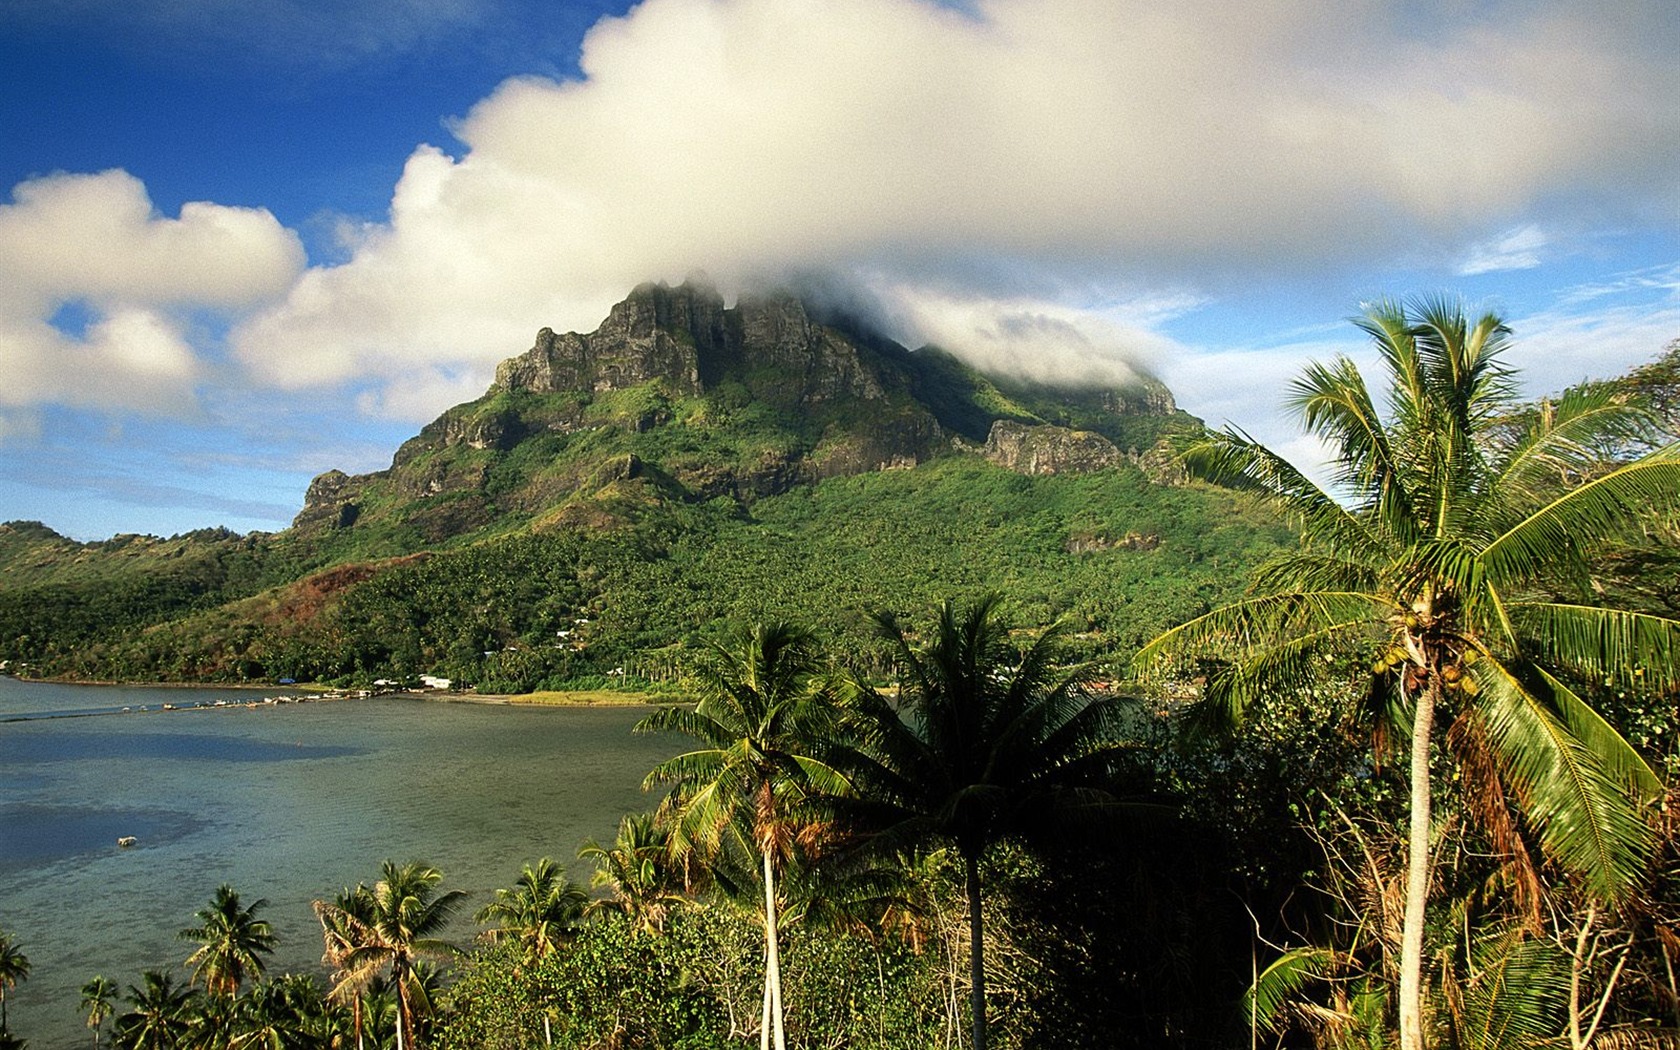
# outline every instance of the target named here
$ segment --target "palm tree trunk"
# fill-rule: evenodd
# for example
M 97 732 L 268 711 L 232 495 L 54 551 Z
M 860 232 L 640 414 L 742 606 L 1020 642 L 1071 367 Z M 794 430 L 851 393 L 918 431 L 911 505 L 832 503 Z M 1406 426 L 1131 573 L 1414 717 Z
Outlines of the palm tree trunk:
M 769 955 L 767 949 L 765 959 L 766 975 L 763 984 L 762 1013 L 761 1022 L 760 1045 L 761 1050 L 770 1050 L 772 1026 L 771 1015 L 772 1006 L 771 987 L 769 977 Z
M 1439 694 L 1439 672 L 1431 666 L 1426 686 L 1417 696 L 1411 747 L 1408 861 L 1405 906 L 1402 934 L 1400 986 L 1398 1007 L 1401 1050 L 1425 1050 L 1421 1002 L 1424 925 L 1430 876 L 1429 844 L 1431 815 L 1430 780 L 1430 743 L 1434 707 Z
M 766 982 L 771 1001 L 771 1021 L 773 1025 L 773 1036 L 774 1050 L 786 1049 L 781 992 L 777 922 L 773 860 L 769 848 L 762 851 L 766 902 L 766 929 L 767 949 Z
M 982 900 L 977 855 L 965 851 L 966 873 L 966 885 L 969 913 L 970 941 L 970 958 L 972 1041 L 973 1050 L 984 1050 L 986 1043 Z
M 404 1050 L 409 1044 L 405 1038 L 407 1034 L 409 1010 L 406 989 L 406 981 L 401 977 L 397 977 L 395 981 L 397 994 L 397 1039 L 396 1050 Z

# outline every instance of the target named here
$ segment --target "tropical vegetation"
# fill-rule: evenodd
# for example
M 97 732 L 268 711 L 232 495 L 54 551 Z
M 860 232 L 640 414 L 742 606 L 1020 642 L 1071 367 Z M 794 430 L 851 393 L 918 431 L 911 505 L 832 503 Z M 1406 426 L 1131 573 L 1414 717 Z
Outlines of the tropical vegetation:
M 851 697 L 853 745 L 844 753 L 851 786 L 863 797 L 845 808 L 875 845 L 905 855 L 949 842 L 961 858 L 969 923 L 971 1046 L 987 1046 L 981 863 L 987 851 L 1008 836 L 1033 838 L 1064 822 L 1092 818 L 1118 783 L 1122 723 L 1119 697 L 1091 695 L 1092 667 L 1060 663 L 1061 624 L 1043 632 L 1026 648 L 1017 650 L 999 613 L 1000 595 L 984 594 L 965 610 L 943 602 L 929 639 L 916 645 L 895 613 L 878 611 L 873 621 L 891 649 L 899 681 L 894 700 L 854 677 Z
M 1680 595 L 1673 582 L 1680 517 L 1680 349 L 1618 381 L 1584 384 L 1537 402 L 1520 399 L 1501 319 L 1428 300 L 1378 304 L 1359 319 L 1383 371 L 1376 385 L 1347 360 L 1312 366 L 1291 389 L 1306 428 L 1338 457 L 1322 484 L 1239 431 L 1197 434 L 1182 447 L 1181 532 L 1160 522 L 1160 545 L 1115 543 L 1125 474 L 1048 483 L 954 457 L 923 471 L 836 479 L 753 506 L 694 504 L 585 541 L 574 533 L 507 536 L 385 566 L 315 609 L 337 625 L 319 666 L 357 675 L 459 655 L 462 667 L 537 678 L 600 668 L 593 646 L 673 692 L 639 727 L 680 737 L 680 753 L 647 772 L 651 812 L 625 815 L 612 842 L 581 845 L 590 891 L 544 856 L 476 908 L 429 863 L 384 861 L 376 879 L 315 901 L 327 978 L 268 972 L 274 931 L 226 885 L 181 936 L 196 947 L 178 968 L 146 969 L 121 997 L 105 977 L 84 985 L 78 1017 L 120 1047 L 675 1048 L 1174 1047 L 1637 1048 L 1680 1046 L 1680 661 Z M 11 939 L 0 936 L 0 997 L 29 971 Z M 875 582 L 912 549 L 927 571 L 892 586 Z M 690 619 L 680 646 L 649 627 L 680 607 Z M 436 605 L 444 630 L 404 622 L 408 601 Z M 1232 507 L 1230 531 L 1217 536 L 1191 508 Z M 795 519 L 836 533 L 800 556 Z M 498 609 L 485 595 L 517 579 L 522 608 Z M 564 656 L 526 649 L 566 630 Z M 933 512 L 904 513 L 911 489 L 935 500 Z M 717 577 L 699 599 L 690 567 Z M 974 523 L 995 515 L 995 551 Z M 259 670 L 267 640 L 246 637 Z M 1179 571 L 1218 556 L 1204 577 Z
M 200 948 L 188 957 L 185 964 L 194 970 L 194 980 L 203 984 L 208 994 L 230 998 L 236 996 L 245 981 L 263 976 L 265 965 L 263 957 L 273 951 L 274 935 L 269 923 L 256 917 L 256 912 L 267 904 L 260 899 L 248 907 L 242 906 L 238 893 L 229 885 L 223 884 L 218 889 L 208 908 L 196 914 L 202 925 L 181 930 L 178 937 L 200 944 Z
M 1392 734 L 1409 740 L 1408 829 L 1395 1013 L 1402 1050 L 1422 1050 L 1430 1041 L 1424 1010 L 1425 927 L 1432 880 L 1432 778 L 1438 743 L 1452 756 L 1468 810 L 1506 870 L 1501 873 L 1538 922 L 1544 897 L 1531 840 L 1602 906 L 1627 901 L 1645 877 L 1656 836 L 1648 820 L 1662 783 L 1650 765 L 1590 703 L 1592 688 L 1611 686 L 1671 693 L 1680 682 L 1680 621 L 1586 599 L 1594 554 L 1680 504 L 1680 448 L 1668 445 L 1615 464 L 1605 452 L 1634 447 L 1658 430 L 1649 410 L 1612 384 L 1588 384 L 1533 408 L 1519 403 L 1513 375 L 1501 359 L 1509 329 L 1492 313 L 1472 320 L 1451 300 L 1377 304 L 1356 322 L 1370 336 L 1387 378 L 1379 398 L 1350 359 L 1311 366 L 1292 388 L 1292 404 L 1336 458 L 1330 490 L 1238 430 L 1214 435 L 1186 456 L 1196 473 L 1254 487 L 1295 518 L 1302 542 L 1259 570 L 1251 596 L 1172 629 L 1139 652 L 1141 665 L 1188 653 L 1211 663 L 1202 704 L 1229 723 L 1260 695 L 1307 686 L 1314 661 L 1348 654 L 1370 665 L 1364 684 L 1346 695 L 1382 745 Z
M 0 930 L 0 1034 L 9 1032 L 5 1004 L 6 991 L 27 979 L 30 973 L 30 963 L 28 957 L 10 935 Z

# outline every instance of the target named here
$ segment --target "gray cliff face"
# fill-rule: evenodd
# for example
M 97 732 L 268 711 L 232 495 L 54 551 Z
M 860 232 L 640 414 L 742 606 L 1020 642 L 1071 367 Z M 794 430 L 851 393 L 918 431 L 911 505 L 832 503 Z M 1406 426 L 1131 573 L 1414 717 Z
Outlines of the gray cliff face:
M 638 287 L 589 334 L 539 331 L 530 350 L 501 363 L 486 397 L 448 410 L 398 449 L 388 470 L 357 477 L 331 470 L 314 480 L 293 526 L 324 530 L 348 528 L 367 514 L 390 516 L 395 501 L 402 521 L 428 537 L 441 538 L 481 526 L 508 509 L 538 513 L 578 490 L 613 480 L 673 486 L 687 498 L 735 497 L 744 501 L 828 477 L 913 466 L 953 445 L 951 433 L 981 433 L 999 395 L 975 396 L 964 383 L 988 383 L 951 359 L 920 355 L 886 339 L 852 331 L 845 322 L 827 323 L 794 294 L 748 294 L 731 308 L 709 284 L 691 282 L 675 287 L 650 283 Z M 746 399 L 760 404 L 785 434 L 758 451 L 738 454 L 727 446 L 699 455 L 674 454 L 643 465 L 633 454 L 622 479 L 564 464 L 552 468 L 526 457 L 514 473 L 497 475 L 508 455 L 537 439 L 622 427 L 637 435 L 673 423 L 671 400 L 717 394 L 725 417 Z M 1108 469 L 1129 460 L 1167 481 L 1171 464 L 1143 462 L 1158 451 L 1128 456 L 1103 434 L 1039 422 L 993 421 L 981 454 L 1012 471 L 1047 474 Z M 1054 413 L 1058 404 L 1074 407 L 1062 424 L 1111 415 L 1171 415 L 1175 410 L 1171 394 L 1157 381 L 1145 380 L 1121 390 L 1029 391 L 1030 411 Z M 650 384 L 657 387 L 621 417 L 602 416 L 603 394 Z
M 662 378 L 680 394 L 697 395 L 729 376 L 741 376 L 755 395 L 786 403 L 816 403 L 846 396 L 875 400 L 884 396 L 882 377 L 861 358 L 854 343 L 815 321 L 799 299 L 785 294 L 745 298 L 735 309 L 727 309 L 720 294 L 707 286 L 645 284 L 613 308 L 598 330 L 588 335 L 541 330 L 532 349 L 498 367 L 495 388 L 543 393 L 617 390 Z
M 662 377 L 685 395 L 701 393 L 701 355 L 725 343 L 723 300 L 713 291 L 686 284 L 676 289 L 652 284 L 640 286 L 624 301 L 615 305 L 595 333 L 557 335 L 550 329 L 541 329 L 531 350 L 498 366 L 495 387 L 539 393 L 617 390 Z
M 1106 437 L 1087 431 L 1076 431 L 1053 425 L 1031 426 L 1015 422 L 1001 420 L 993 424 L 982 452 L 989 460 L 1015 472 L 1030 475 L 1089 472 L 1113 467 L 1127 461 L 1127 457 Z
M 305 506 L 293 520 L 292 527 L 297 528 L 316 525 L 332 528 L 344 528 L 354 523 L 360 512 L 359 503 L 361 483 L 366 481 L 366 477 L 352 477 L 337 469 L 328 471 L 313 479 L 306 493 Z
M 760 396 L 789 403 L 815 404 L 848 396 L 866 400 L 879 400 L 885 396 L 881 375 L 861 359 L 856 344 L 814 321 L 801 301 L 790 295 L 744 298 L 732 313 L 736 343 L 731 352 L 749 378 L 749 386 Z

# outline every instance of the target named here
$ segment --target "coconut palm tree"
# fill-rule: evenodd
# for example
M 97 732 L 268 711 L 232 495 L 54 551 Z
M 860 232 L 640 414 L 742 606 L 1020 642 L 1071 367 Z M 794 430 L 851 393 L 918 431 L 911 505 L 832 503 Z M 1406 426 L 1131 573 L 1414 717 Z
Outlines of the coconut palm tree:
M 193 988 L 176 985 L 172 976 L 166 971 L 149 970 L 143 972 L 141 986 L 130 985 L 126 998 L 131 1008 L 116 1019 L 114 1026 L 114 1042 L 125 1050 L 174 1050 L 190 1033 L 193 1021 Z
M 1185 457 L 1195 472 L 1256 488 L 1296 518 L 1301 534 L 1300 548 L 1260 571 L 1250 597 L 1169 631 L 1139 652 L 1138 667 L 1158 673 L 1190 654 L 1222 661 L 1208 680 L 1203 705 L 1233 723 L 1259 694 L 1303 684 L 1313 658 L 1334 651 L 1361 653 L 1370 664 L 1364 712 L 1380 731 L 1410 733 L 1410 805 L 1398 1010 L 1402 1050 L 1422 1050 L 1426 1040 L 1422 1012 L 1424 911 L 1430 879 L 1430 761 L 1439 736 L 1458 763 L 1481 824 L 1537 895 L 1538 887 L 1511 804 L 1525 813 L 1541 847 L 1603 900 L 1625 896 L 1645 865 L 1653 837 L 1638 808 L 1660 787 L 1648 764 L 1590 707 L 1584 685 L 1609 683 L 1631 690 L 1672 689 L 1679 678 L 1680 622 L 1601 607 L 1566 595 L 1590 590 L 1589 560 L 1598 546 L 1643 514 L 1671 509 L 1680 497 L 1680 448 L 1669 446 L 1622 465 L 1606 463 L 1602 449 L 1634 445 L 1650 418 L 1607 385 L 1583 385 L 1535 411 L 1520 411 L 1513 374 L 1500 362 L 1510 332 L 1492 313 L 1470 322 L 1458 302 L 1378 303 L 1354 322 L 1369 336 L 1387 374 L 1385 398 L 1375 396 L 1351 360 L 1311 365 L 1293 387 L 1291 404 L 1336 457 L 1332 489 L 1326 491 L 1281 457 L 1236 430 L 1213 436 Z
M 841 760 L 856 787 L 855 801 L 847 806 L 884 852 L 912 852 L 934 842 L 954 845 L 963 860 L 970 926 L 970 1003 L 973 1047 L 986 1046 L 984 936 L 980 863 L 988 848 L 1005 837 L 1034 834 L 1052 825 L 1059 810 L 1112 803 L 1109 789 L 1119 753 L 1120 700 L 1090 694 L 1088 668 L 1059 666 L 1060 625 L 1045 631 L 1024 650 L 1015 648 L 1000 614 L 1000 596 L 990 593 L 963 610 L 946 600 L 930 639 L 918 646 L 894 613 L 874 613 L 876 631 L 892 649 L 901 682 L 897 705 L 856 678 L 849 692 L 850 724 L 857 743 Z
M 814 795 L 845 793 L 845 780 L 818 756 L 835 723 L 837 709 L 811 632 L 788 623 L 766 623 L 739 632 L 729 645 L 719 646 L 697 676 L 698 702 L 694 709 L 666 707 L 638 723 L 638 731 L 682 731 L 704 745 L 657 765 L 644 780 L 644 789 L 669 784 L 670 849 L 679 860 L 695 849 L 703 856 L 716 856 L 728 849 L 755 858 L 760 871 L 766 944 L 765 1008 L 760 1045 L 785 1048 L 778 935 L 777 874 L 797 845 L 810 844 L 820 828 L 808 805 Z
M 525 864 L 515 887 L 498 889 L 495 900 L 479 911 L 475 917 L 477 922 L 497 924 L 485 934 L 492 943 L 513 940 L 523 945 L 527 959 L 534 961 L 544 958 L 577 931 L 589 899 L 588 894 L 568 878 L 563 869 L 545 856 L 534 865 Z
M 100 975 L 91 979 L 82 986 L 80 1004 L 82 1009 L 87 1012 L 86 1026 L 93 1031 L 94 1046 L 98 1047 L 101 1028 L 106 1020 L 112 1016 L 118 991 L 116 984 L 108 978 Z
M 609 848 L 589 839 L 578 851 L 579 859 L 593 859 L 597 865 L 590 886 L 609 890 L 609 896 L 593 899 L 585 908 L 586 916 L 616 911 L 624 914 L 636 930 L 652 935 L 661 933 L 670 910 L 686 902 L 681 875 L 671 863 L 669 856 L 669 830 L 658 823 L 652 814 L 628 814 L 621 818 L 616 839 Z
M 349 982 L 348 962 L 359 941 L 370 935 L 367 930 L 371 920 L 371 903 L 363 888 L 358 886 L 356 890 L 344 889 L 332 901 L 314 900 L 312 906 L 322 926 L 324 946 L 322 963 L 331 968 L 334 983 L 333 996 L 341 1002 L 348 998 L 352 1013 L 352 1024 L 356 1037 L 358 1050 L 363 1050 L 365 1043 L 362 988 Z
M 217 890 L 209 906 L 195 914 L 202 925 L 179 931 L 178 938 L 198 943 L 201 947 L 186 960 L 186 965 L 194 969 L 194 980 L 203 983 L 208 994 L 228 998 L 235 996 L 246 979 L 262 977 L 265 967 L 263 956 L 273 953 L 275 939 L 271 924 L 256 917 L 256 912 L 267 904 L 265 899 L 256 900 L 247 908 L 242 906 L 238 893 L 224 883 Z
M 28 958 L 7 933 L 0 931 L 0 1033 L 9 1032 L 5 1009 L 5 999 L 6 991 L 27 979 L 30 973 L 30 963 Z
M 257 985 L 240 998 L 236 1033 L 224 1044 L 231 1050 L 284 1050 L 321 1045 L 316 1021 L 322 1004 L 320 989 L 308 975 L 286 974 L 265 983 Z
M 380 974 L 388 974 L 398 998 L 398 1050 L 413 1046 L 417 1008 L 425 1004 L 425 992 L 417 964 L 424 959 L 452 959 L 462 954 L 459 948 L 437 937 L 467 896 L 460 890 L 434 895 L 443 873 L 419 861 L 401 865 L 389 860 L 383 863 L 380 880 L 372 887 L 359 886 L 331 903 L 316 900 L 313 906 L 322 922 L 329 964 L 338 970 L 333 995 L 342 1001 L 357 996 Z

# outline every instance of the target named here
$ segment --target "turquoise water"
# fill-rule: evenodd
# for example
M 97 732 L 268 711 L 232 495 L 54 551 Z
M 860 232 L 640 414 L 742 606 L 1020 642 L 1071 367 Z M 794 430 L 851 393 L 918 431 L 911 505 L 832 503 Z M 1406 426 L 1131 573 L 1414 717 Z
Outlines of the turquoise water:
M 77 1007 L 80 984 L 102 972 L 126 988 L 144 968 L 178 966 L 192 947 L 175 936 L 227 881 L 248 901 L 261 897 L 281 942 L 271 967 L 320 973 L 321 938 L 309 902 L 376 877 L 382 859 L 425 860 L 445 872 L 443 887 L 468 890 L 473 911 L 514 880 L 522 864 L 548 854 L 582 882 L 590 869 L 574 855 L 586 837 L 611 838 L 620 815 L 654 804 L 638 787 L 651 765 L 679 749 L 681 739 L 631 735 L 642 708 L 533 708 L 391 698 L 258 706 L 189 707 L 224 700 L 241 705 L 263 695 L 236 691 L 43 685 L 0 678 L 0 927 L 11 933 L 32 961 L 32 976 L 6 996 L 12 1031 L 38 1050 L 87 1046 Z M 467 943 L 476 930 L 469 917 L 457 924 L 456 940 Z M 126 834 L 139 840 L 128 850 L 115 845 Z

